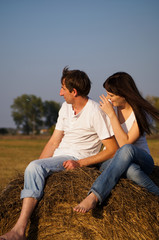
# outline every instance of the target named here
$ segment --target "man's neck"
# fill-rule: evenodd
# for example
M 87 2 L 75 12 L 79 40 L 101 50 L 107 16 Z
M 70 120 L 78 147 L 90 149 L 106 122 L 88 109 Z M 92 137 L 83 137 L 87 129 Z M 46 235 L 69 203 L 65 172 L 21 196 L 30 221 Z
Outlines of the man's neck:
M 84 108 L 88 101 L 88 97 L 84 98 L 85 97 L 78 96 L 74 104 L 72 104 L 72 107 L 75 115 L 76 115 L 80 112 L 81 112 L 83 108 Z

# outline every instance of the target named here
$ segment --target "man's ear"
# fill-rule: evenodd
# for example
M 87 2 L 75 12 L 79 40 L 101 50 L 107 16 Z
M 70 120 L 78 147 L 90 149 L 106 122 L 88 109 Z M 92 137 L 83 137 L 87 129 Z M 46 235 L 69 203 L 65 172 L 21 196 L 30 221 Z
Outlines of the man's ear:
M 72 91 L 74 93 L 74 97 L 77 97 L 78 95 L 77 91 L 74 87 Z

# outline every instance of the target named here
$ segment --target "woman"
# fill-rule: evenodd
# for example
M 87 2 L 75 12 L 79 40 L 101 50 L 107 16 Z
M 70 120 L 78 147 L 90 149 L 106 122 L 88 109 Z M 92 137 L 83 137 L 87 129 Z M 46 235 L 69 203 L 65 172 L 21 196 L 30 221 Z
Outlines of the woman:
M 151 134 L 151 126 L 152 122 L 150 117 L 159 120 L 159 111 L 155 108 L 146 100 L 142 97 L 134 81 L 130 75 L 124 72 L 117 72 L 108 78 L 103 85 L 107 93 L 107 98 L 103 94 L 101 97 L 100 106 L 103 111 L 109 116 L 116 140 L 118 141 L 119 148 L 114 157 L 101 164 L 100 171 L 102 171 L 101 175 L 95 181 L 92 186 L 88 196 L 78 205 L 73 209 L 75 211 L 84 213 L 95 207 L 98 202 L 102 203 L 110 193 L 112 189 L 117 183 L 121 176 L 125 176 L 133 181 L 142 187 L 144 187 L 150 192 L 159 196 L 159 188 L 155 184 L 148 176 L 152 171 L 154 166 L 154 163 L 149 150 L 146 139 L 145 134 Z

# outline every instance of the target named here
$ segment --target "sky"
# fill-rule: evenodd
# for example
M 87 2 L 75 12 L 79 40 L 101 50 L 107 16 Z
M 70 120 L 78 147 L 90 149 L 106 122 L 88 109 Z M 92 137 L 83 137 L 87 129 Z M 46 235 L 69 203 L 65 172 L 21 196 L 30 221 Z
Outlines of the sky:
M 86 72 L 91 80 L 92 84 L 91 91 L 89 96 L 99 103 L 99 96 L 106 92 L 102 86 L 106 78 L 118 71 L 124 71 L 130 74 L 134 79 L 140 91 L 144 97 L 149 96 L 159 96 L 159 0 L 65 0 L 0 0 L 0 127 L 15 127 L 13 119 L 11 115 L 11 106 L 15 98 L 24 94 L 32 94 L 38 97 L 41 97 L 42 101 L 51 100 L 61 103 L 65 100 L 58 95 L 61 87 L 60 80 L 63 68 L 67 66 L 71 69 L 78 69 Z

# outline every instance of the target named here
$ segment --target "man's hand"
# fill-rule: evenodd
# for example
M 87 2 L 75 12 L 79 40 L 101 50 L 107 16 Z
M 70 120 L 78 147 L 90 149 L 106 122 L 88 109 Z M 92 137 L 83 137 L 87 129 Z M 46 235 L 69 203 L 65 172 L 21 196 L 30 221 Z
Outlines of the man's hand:
M 80 164 L 76 161 L 72 160 L 68 160 L 63 163 L 63 167 L 67 170 L 75 169 L 76 168 L 80 167 Z

